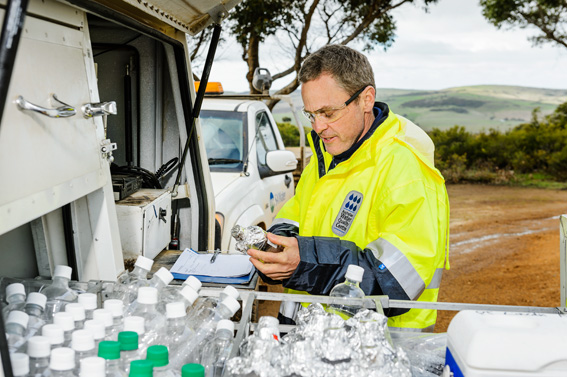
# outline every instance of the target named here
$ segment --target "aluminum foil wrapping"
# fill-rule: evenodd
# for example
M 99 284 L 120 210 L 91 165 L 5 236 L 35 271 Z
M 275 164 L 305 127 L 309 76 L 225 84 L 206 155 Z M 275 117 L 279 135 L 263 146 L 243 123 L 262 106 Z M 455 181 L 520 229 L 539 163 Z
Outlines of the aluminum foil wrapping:
M 233 238 L 237 241 L 235 246 L 236 250 L 246 255 L 247 249 L 252 249 L 265 250 L 268 243 L 266 233 L 261 227 L 255 226 L 243 227 L 237 224 L 231 230 L 231 234 Z
M 300 310 L 296 327 L 278 341 L 274 338 L 262 338 L 256 333 L 244 340 L 240 356 L 232 359 L 227 364 L 227 377 L 260 377 L 264 376 L 289 377 L 330 377 L 334 376 L 347 377 L 370 376 L 374 377 L 391 376 L 412 377 L 409 361 L 403 350 L 394 348 L 388 335 L 386 317 L 373 311 L 363 310 L 346 321 L 336 314 L 327 313 L 320 304 L 312 304 L 308 307 Z

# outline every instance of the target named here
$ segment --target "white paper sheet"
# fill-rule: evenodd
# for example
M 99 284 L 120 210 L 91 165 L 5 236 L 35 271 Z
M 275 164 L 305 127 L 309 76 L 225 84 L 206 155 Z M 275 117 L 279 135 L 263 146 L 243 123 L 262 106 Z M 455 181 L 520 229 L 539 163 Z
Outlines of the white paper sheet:
M 253 266 L 249 259 L 250 257 L 246 255 L 230 254 L 218 254 L 214 263 L 210 263 L 213 254 L 204 254 L 198 253 L 189 248 L 184 250 L 169 272 L 174 273 L 192 275 L 202 275 L 218 277 L 237 277 L 247 275 L 252 271 Z

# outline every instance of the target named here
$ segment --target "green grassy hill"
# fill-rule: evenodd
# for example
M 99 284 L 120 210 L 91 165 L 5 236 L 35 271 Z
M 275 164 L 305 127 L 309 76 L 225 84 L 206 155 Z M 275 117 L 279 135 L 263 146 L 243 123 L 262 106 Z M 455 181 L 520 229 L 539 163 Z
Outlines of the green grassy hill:
M 486 131 L 492 128 L 503 131 L 530 120 L 533 108 L 540 107 L 542 116 L 551 113 L 559 103 L 567 102 L 567 90 L 546 89 L 515 86 L 487 85 L 458 87 L 435 91 L 409 90 L 382 88 L 377 88 L 377 100 L 388 103 L 394 112 L 410 119 L 427 131 L 435 128 L 446 129 L 456 125 L 464 126 L 468 130 L 472 132 Z M 274 110 L 275 119 L 280 122 L 291 114 L 288 104 L 278 104 Z M 298 109 L 302 107 L 300 92 L 296 91 L 293 95 Z M 308 122 L 303 118 L 304 125 L 308 126 Z

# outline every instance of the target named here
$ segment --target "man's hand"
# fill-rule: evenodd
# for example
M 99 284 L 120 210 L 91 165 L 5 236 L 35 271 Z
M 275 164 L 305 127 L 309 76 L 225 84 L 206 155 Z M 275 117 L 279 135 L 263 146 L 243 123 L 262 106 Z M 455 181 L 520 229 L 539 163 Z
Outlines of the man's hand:
M 289 278 L 294 272 L 300 261 L 299 249 L 296 237 L 285 237 L 267 233 L 268 239 L 273 243 L 282 247 L 284 251 L 278 252 L 268 252 L 252 249 L 247 250 L 250 256 L 250 260 L 258 270 L 268 277 L 274 280 L 283 280 Z

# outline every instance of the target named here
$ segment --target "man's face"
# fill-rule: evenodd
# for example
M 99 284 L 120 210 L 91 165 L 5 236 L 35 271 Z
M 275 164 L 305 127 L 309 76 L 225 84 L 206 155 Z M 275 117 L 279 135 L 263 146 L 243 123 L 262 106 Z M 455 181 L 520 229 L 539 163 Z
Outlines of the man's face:
M 318 114 L 312 123 L 313 129 L 321 138 L 328 153 L 335 156 L 344 152 L 357 142 L 370 128 L 372 121 L 373 94 L 373 87 L 368 87 L 360 94 L 358 99 L 344 106 L 345 102 L 352 96 L 339 86 L 333 77 L 328 74 L 323 74 L 316 79 L 302 84 L 301 92 L 305 111 Z M 368 91 L 372 91 L 371 98 Z

